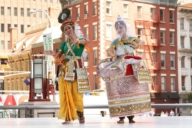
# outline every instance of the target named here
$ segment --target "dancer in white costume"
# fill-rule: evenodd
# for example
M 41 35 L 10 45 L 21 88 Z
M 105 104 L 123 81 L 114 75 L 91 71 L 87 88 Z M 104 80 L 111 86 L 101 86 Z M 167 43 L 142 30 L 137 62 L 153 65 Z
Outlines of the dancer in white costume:
M 110 47 L 108 50 L 108 54 L 114 58 L 112 62 L 108 59 L 102 60 L 98 66 L 97 69 L 97 73 L 106 83 L 106 88 L 107 92 L 109 109 L 111 118 L 112 117 L 118 117 L 121 119 L 116 123 L 124 123 L 124 119 L 126 115 L 127 116 L 129 120 L 130 123 L 135 123 L 134 119 L 133 121 L 134 116 L 132 115 L 145 112 L 149 112 L 151 110 L 150 101 L 150 97 L 149 93 L 148 84 L 146 83 L 140 83 L 134 73 L 133 67 L 139 64 L 142 59 L 142 58 L 137 56 L 133 56 L 133 54 L 134 50 L 141 46 L 144 42 L 141 40 L 135 37 L 131 36 L 129 28 L 124 20 L 123 20 L 119 15 L 115 24 L 116 33 L 120 36 L 112 42 Z

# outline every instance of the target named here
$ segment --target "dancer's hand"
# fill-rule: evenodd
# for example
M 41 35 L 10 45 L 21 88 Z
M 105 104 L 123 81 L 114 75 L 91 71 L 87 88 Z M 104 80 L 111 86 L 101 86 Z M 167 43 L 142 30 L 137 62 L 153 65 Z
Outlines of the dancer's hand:
M 116 56 L 116 52 L 114 48 L 113 47 L 109 47 L 111 48 L 107 49 L 107 53 L 111 56 L 113 57 Z
M 130 44 L 131 47 L 138 48 L 139 46 L 139 44 L 134 41 L 133 40 Z

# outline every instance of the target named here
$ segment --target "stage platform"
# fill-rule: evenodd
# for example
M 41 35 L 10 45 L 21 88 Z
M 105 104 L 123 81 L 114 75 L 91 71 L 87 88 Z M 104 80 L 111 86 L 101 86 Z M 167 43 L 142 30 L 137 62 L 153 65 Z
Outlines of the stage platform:
M 124 124 L 118 124 L 115 122 L 119 119 L 117 118 L 111 118 L 107 116 L 105 117 L 89 115 L 87 117 L 86 115 L 86 120 L 85 124 L 79 124 L 77 120 L 76 120 L 70 123 L 72 124 L 62 125 L 61 122 L 62 124 L 62 120 L 58 120 L 57 118 L 6 118 L 0 119 L 0 128 L 191 128 L 192 126 L 192 116 L 185 116 L 165 117 L 138 117 L 140 116 L 135 117 L 136 124 L 129 124 L 127 119 L 126 119 Z

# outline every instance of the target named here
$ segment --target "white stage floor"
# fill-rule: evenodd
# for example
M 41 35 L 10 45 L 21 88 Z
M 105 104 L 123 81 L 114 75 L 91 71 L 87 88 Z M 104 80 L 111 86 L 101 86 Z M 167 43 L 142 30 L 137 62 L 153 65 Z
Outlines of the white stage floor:
M 72 122 L 71 124 L 64 125 L 60 124 L 62 123 L 62 120 L 58 120 L 57 118 L 14 118 L 0 119 L 0 128 L 191 128 L 192 126 L 192 116 L 169 117 L 135 117 L 136 124 L 129 124 L 127 119 L 126 119 L 124 124 L 118 124 L 115 122 L 119 119 L 115 118 L 112 119 L 108 117 L 103 117 L 93 116 L 89 115 L 91 116 L 86 116 L 86 120 L 85 124 L 79 124 L 77 120 Z

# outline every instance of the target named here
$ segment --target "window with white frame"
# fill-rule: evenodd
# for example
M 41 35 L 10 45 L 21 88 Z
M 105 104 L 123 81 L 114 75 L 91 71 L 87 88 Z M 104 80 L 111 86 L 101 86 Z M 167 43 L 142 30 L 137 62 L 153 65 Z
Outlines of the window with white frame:
M 162 31 L 161 29 L 160 34 L 160 38 L 161 44 L 165 44 L 165 31 Z
M 175 76 L 171 76 L 171 91 L 176 91 L 176 87 L 175 82 L 176 84 L 175 80 Z
M 76 7 L 76 20 L 79 20 L 80 18 L 80 7 Z
M 174 36 L 175 32 L 170 31 L 170 45 L 174 45 Z
M 142 36 L 142 28 L 139 28 L 137 29 L 138 31 L 137 30 L 138 38 L 141 38 Z
M 170 65 L 171 69 L 175 69 L 175 54 L 170 54 Z
M 192 31 L 192 19 L 190 19 L 189 22 L 189 30 Z
M 190 37 L 190 49 L 192 49 L 192 37 Z
M 174 10 L 170 10 L 169 12 L 170 16 L 170 23 L 174 23 Z
M 97 24 L 96 24 L 94 25 L 93 26 L 93 40 L 97 40 Z
M 160 9 L 160 21 L 164 22 L 165 20 L 165 19 L 164 16 L 165 18 L 164 10 L 165 9 Z
M 137 17 L 138 19 L 142 19 L 142 6 L 137 6 Z
M 89 29 L 87 25 L 85 28 L 84 26 L 84 32 L 85 38 L 89 39 L 88 35 L 89 37 Z
M 166 91 L 166 77 L 165 76 L 161 76 L 161 91 Z
M 7 7 L 7 10 L 8 16 L 11 16 L 11 8 L 9 7 Z
M 7 29 L 8 32 L 10 32 L 11 24 L 8 24 Z
M 152 53 L 153 59 L 153 61 L 156 62 L 156 52 L 154 52 Z
M 106 1 L 106 14 L 111 15 L 112 14 L 111 11 L 112 11 L 111 8 L 111 1 Z
M 156 76 L 152 76 L 154 86 L 155 85 L 157 84 L 156 80 Z
M 182 87 L 182 91 L 185 91 L 185 76 L 181 76 Z
M 94 66 L 98 65 L 97 64 L 97 58 L 98 60 L 97 55 L 97 49 L 94 49 L 93 52 L 94 56 L 93 60 L 94 58 Z
M 88 16 L 88 4 L 85 4 L 84 7 L 84 18 L 87 18 Z
M 106 39 L 108 40 L 112 40 L 112 25 L 111 24 L 107 24 L 106 27 Z
M 1 15 L 4 15 L 4 7 L 1 7 Z
M 184 41 L 185 37 L 183 36 L 180 37 L 180 42 L 181 48 L 185 48 L 184 43 Z
M 137 55 L 142 58 L 143 56 L 143 52 L 141 51 L 137 51 Z
M 184 18 L 181 18 L 180 21 L 180 29 L 184 30 Z
M 27 8 L 27 16 L 30 17 L 30 8 Z
M 153 16 L 155 13 L 155 8 L 151 7 L 150 10 L 150 12 Z
M 94 1 L 93 4 L 93 15 L 97 15 L 97 1 Z
M 128 4 L 123 4 L 123 14 L 124 18 L 128 18 Z
M 161 68 L 166 68 L 166 58 L 165 53 L 161 53 Z
M 181 68 L 185 68 L 185 56 L 182 56 L 181 59 Z
M 154 28 L 152 31 L 152 35 L 151 39 L 156 39 L 156 30 Z

